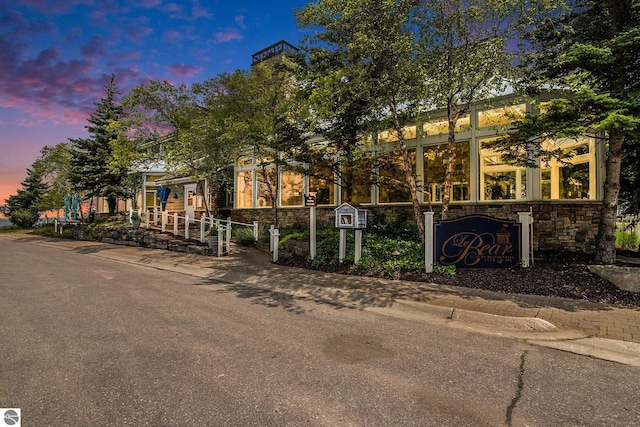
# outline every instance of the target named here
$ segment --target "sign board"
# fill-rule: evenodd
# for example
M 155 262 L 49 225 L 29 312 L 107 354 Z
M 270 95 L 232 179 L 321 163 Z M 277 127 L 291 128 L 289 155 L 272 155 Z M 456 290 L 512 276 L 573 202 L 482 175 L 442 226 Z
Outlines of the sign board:
M 335 209 L 336 216 L 335 217 L 335 227 L 342 229 L 362 229 L 366 228 L 367 222 L 367 210 L 347 203 L 344 203 Z
M 435 222 L 435 263 L 439 265 L 454 265 L 458 268 L 507 268 L 517 266 L 521 263 L 521 225 L 515 221 L 502 220 L 482 215 L 473 215 L 454 219 Z
M 310 207 L 317 206 L 317 199 L 315 195 L 310 195 L 312 194 L 308 195 L 304 195 L 304 206 L 306 207 Z

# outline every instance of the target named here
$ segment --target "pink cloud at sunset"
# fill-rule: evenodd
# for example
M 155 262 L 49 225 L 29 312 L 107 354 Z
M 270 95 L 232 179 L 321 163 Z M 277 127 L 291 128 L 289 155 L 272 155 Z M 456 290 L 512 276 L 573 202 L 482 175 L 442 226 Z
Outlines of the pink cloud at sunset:
M 222 73 L 250 67 L 251 54 L 282 39 L 297 44 L 303 35 L 296 29 L 292 10 L 304 6 L 308 1 L 296 0 L 275 4 L 261 1 L 207 2 L 200 0 L 142 0 L 138 2 L 83 0 L 0 0 L 0 139 L 0 205 L 19 188 L 26 175 L 26 170 L 37 158 L 42 147 L 86 136 L 87 119 L 103 95 L 103 89 L 112 73 L 123 96 L 136 86 L 150 80 L 167 80 L 176 84 L 201 82 Z

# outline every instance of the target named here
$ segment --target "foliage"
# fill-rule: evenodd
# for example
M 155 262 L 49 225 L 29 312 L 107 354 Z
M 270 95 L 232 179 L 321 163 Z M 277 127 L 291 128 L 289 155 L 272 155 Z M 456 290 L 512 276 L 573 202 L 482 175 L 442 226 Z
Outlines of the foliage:
M 434 108 L 445 109 L 448 128 L 447 161 L 444 182 L 441 219 L 447 218 L 459 143 L 456 139 L 456 126 L 459 120 L 469 112 L 472 104 L 504 92 L 513 76 L 514 50 L 511 45 L 520 30 L 540 18 L 554 2 L 514 0 L 499 1 L 489 0 L 451 0 L 447 1 L 433 0 L 423 0 L 417 10 L 418 42 L 418 61 L 423 77 L 422 104 L 428 111 Z M 427 201 L 433 196 L 427 195 Z
M 43 199 L 48 189 L 48 185 L 43 180 L 43 171 L 42 164 L 36 160 L 31 167 L 27 169 L 27 176 L 21 184 L 22 188 L 17 190 L 16 194 L 11 196 L 5 200 L 6 204 L 3 209 L 3 214 L 9 218 L 12 223 L 24 227 L 32 227 L 37 221 L 42 210 Z
M 568 2 L 569 8 L 542 22 L 526 34 L 528 52 L 522 60 L 522 84 L 528 93 L 537 94 L 550 88 L 563 90 L 565 95 L 546 104 L 541 114 L 527 117 L 506 137 L 496 143 L 493 149 L 503 150 L 507 156 L 526 164 L 536 156 L 562 157 L 562 153 L 553 149 L 545 152 L 541 143 L 546 139 L 592 135 L 598 143 L 605 144 L 608 154 L 606 163 L 603 205 L 596 244 L 596 261 L 611 264 L 615 262 L 615 225 L 621 176 L 621 164 L 630 145 L 637 146 L 637 133 L 640 128 L 640 79 L 638 73 L 640 66 L 640 3 L 636 0 L 574 0 Z
M 259 193 L 265 197 L 272 209 L 273 223 L 278 226 L 278 209 L 277 196 L 279 192 L 279 182 L 277 178 L 282 170 L 300 156 L 300 152 L 305 150 L 306 146 L 308 109 L 303 107 L 306 103 L 294 74 L 297 64 L 285 55 L 276 61 L 256 63 L 249 72 L 241 71 L 221 76 L 225 90 L 220 93 L 219 99 L 223 109 L 225 120 L 225 132 L 229 140 L 237 141 L 243 149 L 243 154 L 257 159 L 259 170 Z
M 362 255 L 359 261 L 353 267 L 353 271 L 365 271 L 372 270 L 376 272 L 383 272 L 387 277 L 391 277 L 394 272 L 405 271 L 412 271 L 424 269 L 424 248 L 421 242 L 414 239 L 410 240 L 401 240 L 393 238 L 381 234 L 365 233 L 363 239 Z
M 616 247 L 624 249 L 638 250 L 640 239 L 636 231 L 634 230 L 616 230 Z
M 112 143 L 114 151 L 114 165 L 143 170 L 162 161 L 169 177 L 190 177 L 196 182 L 208 182 L 212 204 L 217 201 L 218 192 L 226 184 L 232 182 L 233 176 L 231 166 L 240 152 L 239 142 L 229 130 L 234 127 L 229 121 L 225 93 L 229 90 L 227 76 L 221 76 L 190 86 L 185 85 L 175 86 L 168 82 L 151 81 L 135 88 L 125 97 L 123 104 L 129 112 L 128 118 L 112 125 L 118 136 Z M 216 213 L 218 207 L 206 205 L 207 214 Z
M 253 229 L 244 227 L 240 227 L 233 230 L 233 237 L 232 235 L 233 240 L 239 244 L 240 246 L 251 247 L 255 246 L 256 240 L 253 233 Z
M 433 265 L 433 272 L 447 275 L 454 276 L 456 273 L 456 266 L 454 265 L 449 265 L 447 266 L 443 265 L 439 265 L 435 264 L 437 265 Z
M 69 177 L 71 166 L 71 157 L 70 144 L 65 143 L 61 143 L 52 147 L 48 146 L 42 147 L 38 161 L 42 168 L 43 179 L 48 183 L 48 188 L 41 201 L 41 210 L 45 211 L 63 209 L 65 201 L 65 195 L 72 193 L 73 189 Z
M 329 80 L 324 81 L 320 74 L 320 83 L 312 86 L 321 89 L 321 94 L 340 82 L 354 87 L 339 91 L 338 106 L 350 107 L 345 112 L 356 113 L 347 118 L 350 132 L 360 131 L 359 126 L 353 126 L 353 119 L 362 126 L 371 118 L 382 119 L 379 124 L 382 129 L 391 127 L 399 141 L 402 159 L 401 166 L 406 186 L 410 193 L 416 219 L 422 240 L 424 236 L 419 203 L 417 185 L 404 135 L 404 129 L 411 122 L 416 122 L 412 115 L 420 80 L 414 46 L 416 34 L 411 22 L 418 0 L 347 0 L 339 2 L 328 0 L 319 0 L 309 4 L 298 13 L 297 18 L 301 25 L 314 29 L 316 35 L 307 39 L 312 46 L 313 59 L 328 60 L 327 69 L 334 69 Z M 329 115 L 329 127 L 332 119 L 345 119 L 338 115 Z M 319 111 L 327 111 L 326 105 L 320 105 Z
M 85 126 L 89 134 L 89 138 L 71 139 L 71 152 L 69 178 L 76 192 L 83 194 L 85 200 L 100 196 L 104 196 L 107 200 L 110 214 L 116 212 L 118 198 L 124 196 L 123 182 L 128 171 L 124 168 L 110 169 L 112 154 L 111 141 L 115 139 L 117 135 L 110 127 L 110 123 L 120 121 L 125 115 L 123 107 L 117 103 L 116 97 L 119 93 L 115 83 L 115 78 L 112 74 L 105 88 L 105 96 L 99 103 L 95 103 L 96 109 L 88 119 L 89 125 Z
M 23 228 L 30 228 L 34 226 L 38 220 L 39 216 L 39 212 L 29 209 L 18 209 L 12 211 L 9 218 L 12 223 L 17 226 Z

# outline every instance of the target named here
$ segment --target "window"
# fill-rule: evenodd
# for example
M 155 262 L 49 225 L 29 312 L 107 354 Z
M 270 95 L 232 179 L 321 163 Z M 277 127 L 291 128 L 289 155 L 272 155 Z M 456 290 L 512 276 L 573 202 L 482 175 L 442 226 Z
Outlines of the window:
M 560 149 L 562 153 L 568 157 L 562 160 L 551 160 L 543 165 L 540 171 L 541 175 L 541 195 L 543 199 L 595 199 L 595 156 L 593 152 L 593 140 L 589 138 L 577 139 L 563 139 L 548 141 L 543 145 L 543 149 L 547 150 Z
M 513 106 L 507 106 L 478 112 L 478 127 L 487 127 L 507 124 L 524 117 L 526 110 L 525 103 Z
M 242 171 L 237 173 L 237 180 L 236 191 L 237 195 L 236 200 L 237 201 L 236 206 L 238 208 L 252 208 L 253 178 L 253 171 Z
M 444 134 L 448 133 L 448 119 L 441 119 L 427 122 L 423 124 L 423 131 L 425 136 L 430 136 L 435 135 Z M 457 120 L 455 128 L 455 132 L 467 131 L 471 128 L 470 123 L 470 115 L 464 115 Z
M 314 163 L 309 166 L 309 186 L 310 192 L 316 192 L 316 200 L 318 205 L 335 205 L 335 178 L 333 169 L 331 163 L 328 161 L 321 163 Z
M 397 132 L 393 129 L 387 129 L 389 130 L 381 131 L 378 135 L 378 143 L 383 143 L 394 142 L 399 140 Z M 415 125 L 413 126 L 407 126 L 402 129 L 403 133 L 404 140 L 415 139 L 417 134 L 417 129 Z
M 406 183 L 405 175 L 402 169 L 402 154 L 398 151 L 380 154 L 378 157 L 378 176 L 379 198 L 379 203 L 411 202 L 411 195 Z M 409 155 L 415 177 L 416 154 L 415 150 L 410 150 Z
M 483 142 L 487 142 L 491 139 L 480 140 L 480 200 L 526 199 L 526 168 L 506 164 L 499 153 L 487 149 L 483 149 Z
M 372 166 L 370 158 L 361 158 L 359 159 L 343 161 L 341 165 L 341 193 L 343 202 L 362 203 L 371 203 L 371 191 L 372 181 L 371 176 Z
M 280 193 L 281 191 L 281 206 L 303 206 L 303 175 L 297 172 L 284 170 L 282 173 Z
M 447 144 L 424 147 L 424 179 L 425 201 L 437 202 L 442 200 L 444 193 L 444 185 L 445 175 L 448 158 Z M 452 180 L 452 187 L 450 200 L 455 201 L 470 200 L 469 184 L 470 180 L 470 171 L 469 142 L 460 142 L 455 144 L 456 158 Z
M 271 167 L 269 168 L 261 168 L 257 169 L 257 182 L 258 186 L 257 203 L 257 207 L 271 207 L 274 200 L 277 200 L 276 189 L 276 167 Z

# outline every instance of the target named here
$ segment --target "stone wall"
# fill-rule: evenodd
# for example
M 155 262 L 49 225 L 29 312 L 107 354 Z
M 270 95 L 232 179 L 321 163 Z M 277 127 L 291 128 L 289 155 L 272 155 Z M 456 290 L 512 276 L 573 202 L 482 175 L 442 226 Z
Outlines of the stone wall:
M 126 226 L 118 227 L 103 227 L 99 226 L 92 230 L 87 230 L 81 226 L 73 229 L 73 234 L 76 239 L 83 240 L 93 240 L 111 244 L 167 250 L 170 251 L 192 253 L 204 255 L 217 255 L 217 248 L 209 248 L 207 243 L 203 243 L 197 240 L 181 238 L 170 233 L 164 233 L 143 228 L 130 227 Z
M 533 242 L 534 250 L 562 250 L 572 252 L 594 253 L 595 244 L 602 203 L 598 201 L 544 201 L 516 203 L 509 202 L 501 204 L 491 203 L 451 203 L 449 219 L 474 214 L 482 214 L 498 218 L 518 221 L 518 212 L 532 212 L 533 220 Z M 382 220 L 388 223 L 402 219 L 415 224 L 411 206 L 406 205 L 382 206 L 368 207 L 368 221 Z M 249 223 L 257 220 L 262 231 L 274 223 L 272 209 L 234 209 L 231 214 L 233 221 Z M 280 227 L 287 227 L 297 225 L 309 226 L 309 208 L 299 208 L 280 208 L 278 212 Z M 317 222 L 319 226 L 333 225 L 335 217 L 334 211 L 335 207 L 317 207 Z M 434 204 L 435 220 L 439 219 L 440 204 Z M 428 206 L 422 206 L 423 211 L 428 211 Z

